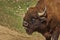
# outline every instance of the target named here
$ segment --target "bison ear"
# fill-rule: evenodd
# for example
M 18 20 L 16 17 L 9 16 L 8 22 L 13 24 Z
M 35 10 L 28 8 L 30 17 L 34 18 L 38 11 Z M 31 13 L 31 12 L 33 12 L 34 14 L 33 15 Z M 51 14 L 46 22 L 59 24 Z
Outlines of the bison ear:
M 46 14 L 46 6 L 43 11 L 43 12 L 40 13 L 39 11 L 38 14 L 40 16 L 42 16 Z

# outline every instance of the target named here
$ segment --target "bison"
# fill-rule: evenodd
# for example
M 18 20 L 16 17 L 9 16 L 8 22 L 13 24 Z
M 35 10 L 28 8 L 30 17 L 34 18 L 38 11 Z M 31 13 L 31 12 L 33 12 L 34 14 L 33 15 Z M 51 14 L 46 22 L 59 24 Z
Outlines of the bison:
M 34 7 L 30 7 L 25 15 L 23 19 L 23 25 L 26 30 L 27 33 L 30 34 L 31 34 L 35 31 L 37 31 L 43 35 L 46 39 L 47 40 L 51 40 L 52 37 L 52 40 L 58 40 L 58 39 L 60 32 L 60 18 L 59 20 L 60 14 L 60 10 L 59 12 L 60 8 L 58 5 L 58 0 L 56 3 L 56 0 L 55 1 L 53 0 L 54 1 L 49 0 L 51 1 L 45 0 L 39 0 L 36 6 Z M 56 7 L 56 5 L 57 5 L 57 6 Z

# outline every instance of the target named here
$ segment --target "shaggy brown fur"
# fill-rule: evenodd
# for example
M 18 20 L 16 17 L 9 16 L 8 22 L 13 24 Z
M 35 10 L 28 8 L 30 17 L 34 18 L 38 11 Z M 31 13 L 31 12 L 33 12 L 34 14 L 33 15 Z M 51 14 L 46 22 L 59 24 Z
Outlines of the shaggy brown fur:
M 23 17 L 24 20 L 22 20 L 28 22 L 25 24 L 28 24 L 26 27 L 23 22 L 23 26 L 26 28 L 26 32 L 29 34 L 31 34 L 35 31 L 37 31 L 40 32 L 44 37 L 45 35 L 46 40 L 51 40 L 51 36 L 53 40 L 58 40 L 59 35 L 60 31 L 60 0 L 39 0 L 36 6 L 34 7 L 30 7 L 25 15 L 24 19 Z M 46 11 L 46 15 L 47 13 L 46 17 L 44 16 L 41 17 L 45 17 L 45 18 L 41 20 L 41 18 L 38 14 L 38 12 L 43 12 L 45 5 L 47 9 Z M 43 22 L 41 22 L 42 20 Z M 45 19 L 46 19 L 47 20 L 45 20 Z M 44 21 L 43 21 L 43 20 L 44 20 Z

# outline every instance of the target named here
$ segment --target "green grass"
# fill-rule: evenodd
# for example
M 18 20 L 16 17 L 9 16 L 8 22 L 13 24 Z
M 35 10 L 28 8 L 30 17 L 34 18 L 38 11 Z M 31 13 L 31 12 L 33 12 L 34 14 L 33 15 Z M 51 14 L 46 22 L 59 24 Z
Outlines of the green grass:
M 25 32 L 22 25 L 23 20 L 22 16 L 26 11 L 27 7 L 34 6 L 37 2 L 37 0 L 0 0 L 0 25 L 6 26 L 12 29 L 15 29 L 21 32 Z

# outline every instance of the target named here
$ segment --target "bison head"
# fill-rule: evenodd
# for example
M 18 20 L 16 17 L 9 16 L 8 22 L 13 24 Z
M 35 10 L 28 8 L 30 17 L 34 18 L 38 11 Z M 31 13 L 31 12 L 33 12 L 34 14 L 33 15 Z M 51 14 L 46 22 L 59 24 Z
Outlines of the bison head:
M 30 8 L 29 9 L 25 15 L 23 19 L 23 25 L 26 30 L 26 31 L 28 34 L 32 34 L 34 31 L 38 31 L 44 29 L 46 26 L 44 22 L 43 23 L 44 18 L 42 17 L 39 18 L 39 16 L 36 8 L 34 7 Z M 42 14 L 41 12 L 42 15 L 44 15 L 45 10 Z
M 27 20 L 23 20 L 23 25 L 26 30 L 26 31 L 28 34 L 32 34 L 33 32 L 37 30 L 40 25 L 40 21 L 37 19 L 33 19 L 26 21 Z

